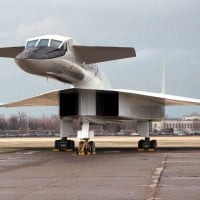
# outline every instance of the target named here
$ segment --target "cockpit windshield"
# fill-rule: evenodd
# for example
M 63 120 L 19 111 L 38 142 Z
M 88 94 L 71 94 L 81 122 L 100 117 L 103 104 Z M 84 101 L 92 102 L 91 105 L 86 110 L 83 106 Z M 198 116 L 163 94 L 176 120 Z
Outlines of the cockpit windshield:
M 23 54 L 22 58 L 31 59 L 50 59 L 60 57 L 65 55 L 68 51 L 68 46 L 70 46 L 71 38 L 55 35 L 43 35 L 45 36 L 41 36 L 28 39 L 26 43 L 24 52 L 26 52 L 27 53 Z
M 36 39 L 34 40 L 27 41 L 26 48 L 42 47 L 50 47 L 48 46 L 52 47 L 62 49 L 67 45 L 64 45 L 64 42 L 59 40 L 53 39 Z
M 52 47 L 59 48 L 59 47 L 62 42 L 62 41 L 51 39 L 50 46 Z
M 31 48 L 35 47 L 36 44 L 38 40 L 30 40 L 32 41 L 28 41 L 26 47 L 27 48 Z
M 41 39 L 38 44 L 37 46 L 40 47 L 47 47 L 49 43 L 49 39 Z

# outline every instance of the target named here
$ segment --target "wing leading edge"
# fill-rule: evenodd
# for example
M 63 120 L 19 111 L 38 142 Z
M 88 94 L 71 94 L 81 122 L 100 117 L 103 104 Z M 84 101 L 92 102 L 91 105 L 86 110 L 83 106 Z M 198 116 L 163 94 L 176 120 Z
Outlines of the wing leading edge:
M 102 90 L 100 91 L 113 92 L 117 92 L 121 93 L 126 94 L 134 98 L 135 97 L 139 97 L 139 98 L 147 100 L 151 102 L 156 102 L 162 104 L 160 105 L 169 106 L 179 106 L 184 105 L 182 106 L 189 105 L 200 105 L 200 99 L 196 99 L 178 96 L 162 94 L 163 93 L 155 93 L 140 91 L 116 89 L 117 90 Z M 29 98 L 14 102 L 8 103 L 4 103 L 0 104 L 0 107 L 14 107 L 35 106 L 59 106 L 59 96 L 61 91 L 78 90 L 86 91 L 89 89 L 68 89 L 64 90 L 58 90 L 52 91 L 35 96 Z

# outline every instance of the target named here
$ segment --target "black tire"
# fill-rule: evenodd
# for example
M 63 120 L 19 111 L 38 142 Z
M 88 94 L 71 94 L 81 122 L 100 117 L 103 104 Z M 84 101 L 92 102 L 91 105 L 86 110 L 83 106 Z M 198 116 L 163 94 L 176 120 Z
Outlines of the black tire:
M 144 151 L 148 151 L 148 150 L 151 146 L 151 142 L 149 137 L 145 137 L 145 139 L 143 145 Z
M 89 144 L 89 151 L 92 155 L 95 151 L 96 153 L 95 147 L 95 143 L 92 141 L 90 141 Z
M 72 139 L 71 141 L 71 147 L 72 151 L 75 151 L 75 143 Z
M 73 152 L 75 149 L 75 144 L 73 140 L 67 140 L 67 149 L 71 149 Z
M 67 149 L 67 141 L 65 140 L 60 140 L 59 145 L 59 151 L 66 151 Z
M 89 151 L 89 145 L 87 144 L 84 149 L 85 156 L 86 155 L 87 155 Z
M 157 140 L 152 140 L 151 143 L 151 147 L 149 147 L 155 150 L 153 151 L 157 151 Z
M 138 149 L 143 149 L 144 147 L 144 140 L 139 140 L 138 143 Z
M 59 149 L 59 144 L 61 140 L 56 140 L 54 144 L 54 148 L 57 149 Z

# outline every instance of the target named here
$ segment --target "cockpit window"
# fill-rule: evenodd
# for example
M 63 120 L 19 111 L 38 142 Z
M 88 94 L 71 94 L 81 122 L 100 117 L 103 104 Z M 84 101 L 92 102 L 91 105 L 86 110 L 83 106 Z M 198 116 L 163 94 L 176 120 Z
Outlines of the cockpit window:
M 50 47 L 51 46 L 52 47 L 59 48 L 59 47 L 62 42 L 62 41 L 51 39 Z
M 38 44 L 37 46 L 41 47 L 45 46 L 43 47 L 47 47 L 49 42 L 49 39 L 41 39 Z
M 56 38 L 55 39 L 50 37 L 49 38 L 47 37 L 48 38 L 44 37 L 46 38 L 42 38 L 32 39 L 33 40 L 29 39 L 26 43 L 26 48 L 43 47 L 52 47 L 56 49 L 61 51 L 62 50 L 66 52 L 67 50 L 68 44 L 66 39 L 66 41 L 62 40 L 60 40 Z
M 32 41 L 28 41 L 26 47 L 27 48 L 31 48 L 35 47 L 36 44 L 38 40 L 30 40 Z

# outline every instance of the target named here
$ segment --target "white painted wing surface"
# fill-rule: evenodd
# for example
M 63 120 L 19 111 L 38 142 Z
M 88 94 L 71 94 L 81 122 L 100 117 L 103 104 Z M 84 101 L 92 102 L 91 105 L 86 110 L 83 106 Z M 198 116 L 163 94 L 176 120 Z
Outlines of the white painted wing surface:
M 45 93 L 35 96 L 25 99 L 14 102 L 8 103 L 4 103 L 0 104 L 0 107 L 16 107 L 33 106 L 58 106 L 59 104 L 59 94 L 60 90 L 56 90 L 54 91 L 50 91 L 52 92 Z
M 133 97 L 139 97 L 143 99 L 148 100 L 151 102 L 157 102 L 161 104 L 162 105 L 168 106 L 185 105 L 200 105 L 200 99 L 196 99 L 178 96 L 164 94 L 160 93 L 156 93 L 141 91 L 128 90 L 120 89 L 115 89 L 111 90 L 105 90 L 103 91 L 114 92 L 112 91 L 130 95 Z M 55 90 L 53 91 L 52 91 L 35 96 L 25 99 L 9 103 L 4 103 L 0 104 L 0 107 L 14 107 L 35 106 L 59 106 L 59 95 L 61 90 Z M 77 89 L 80 90 L 89 90 L 87 89 Z M 73 90 L 71 89 L 65 89 L 68 90 Z
M 196 105 L 200 105 L 200 99 L 197 99 L 185 97 L 179 96 L 171 95 L 160 93 L 156 93 L 141 91 L 129 90 L 121 89 L 117 89 L 112 91 L 116 91 L 129 94 L 134 96 L 138 96 L 142 97 L 147 100 L 152 101 L 154 101 L 166 106 L 173 106 Z

